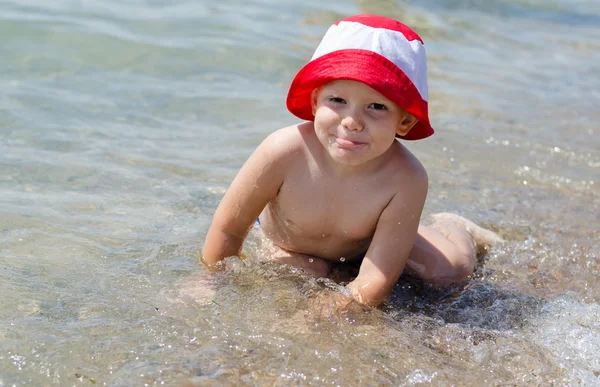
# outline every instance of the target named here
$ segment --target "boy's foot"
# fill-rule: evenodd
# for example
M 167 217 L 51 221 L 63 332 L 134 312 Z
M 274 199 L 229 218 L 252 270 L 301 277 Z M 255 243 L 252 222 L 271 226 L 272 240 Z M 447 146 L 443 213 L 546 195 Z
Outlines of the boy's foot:
M 480 251 L 486 247 L 506 241 L 496 233 L 492 231 L 479 226 L 473 222 L 459 215 L 451 213 L 439 213 L 432 215 L 432 217 L 434 224 L 452 224 L 452 225 L 466 230 L 473 238 L 478 250 Z

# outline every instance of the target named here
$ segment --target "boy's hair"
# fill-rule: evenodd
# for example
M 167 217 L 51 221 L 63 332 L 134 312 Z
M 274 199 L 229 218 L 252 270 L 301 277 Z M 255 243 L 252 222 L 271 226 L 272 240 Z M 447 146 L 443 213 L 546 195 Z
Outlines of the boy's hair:
M 333 81 L 345 79 L 364 83 L 379 92 L 419 120 L 403 139 L 414 140 L 426 138 L 435 133 L 429 122 L 428 111 L 428 94 L 426 57 L 423 41 L 412 29 L 397 21 L 383 16 L 371 15 L 357 15 L 340 20 L 330 27 L 309 63 L 300 70 L 291 84 L 287 98 L 287 106 L 291 113 L 304 120 L 312 121 L 311 93 L 315 89 Z

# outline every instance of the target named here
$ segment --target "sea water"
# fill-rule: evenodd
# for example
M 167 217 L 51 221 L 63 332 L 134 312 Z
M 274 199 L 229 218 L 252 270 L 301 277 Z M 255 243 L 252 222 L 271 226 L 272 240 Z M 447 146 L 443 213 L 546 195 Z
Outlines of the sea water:
M 0 385 L 391 385 L 600 385 L 600 295 L 599 282 L 600 208 L 600 3 L 591 0 L 405 1 L 198 1 L 180 0 L 78 1 L 2 0 L 0 12 Z M 338 283 L 306 277 L 296 270 L 271 264 L 260 255 L 260 239 L 252 232 L 245 248 L 247 260 L 231 259 L 222 273 L 209 273 L 197 260 L 217 202 L 243 162 L 266 135 L 297 120 L 284 109 L 287 87 L 332 22 L 354 13 L 378 13 L 397 18 L 414 27 L 425 40 L 429 61 L 431 119 L 437 134 L 424 141 L 405 143 L 426 166 L 431 184 L 424 214 L 451 210 L 500 233 L 508 241 L 490 251 L 469 283 L 437 290 L 404 276 L 385 306 L 338 315 L 329 313 L 319 303 L 320 293 L 340 291 Z

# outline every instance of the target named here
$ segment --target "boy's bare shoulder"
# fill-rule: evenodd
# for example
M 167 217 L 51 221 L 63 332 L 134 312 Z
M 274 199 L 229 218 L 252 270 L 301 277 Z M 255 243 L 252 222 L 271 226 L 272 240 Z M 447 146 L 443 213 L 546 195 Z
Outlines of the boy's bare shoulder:
M 394 143 L 393 162 L 389 164 L 392 168 L 389 172 L 391 181 L 400 189 L 404 190 L 408 187 L 416 191 L 422 191 L 426 194 L 428 183 L 428 178 L 426 170 L 422 164 L 414 154 L 408 150 L 405 146 L 398 142 Z
M 309 131 L 306 124 L 298 124 L 282 128 L 272 133 L 265 139 L 261 145 L 264 151 L 269 151 L 272 155 L 280 157 L 293 156 L 304 150 L 305 146 L 306 137 L 312 130 L 312 126 Z

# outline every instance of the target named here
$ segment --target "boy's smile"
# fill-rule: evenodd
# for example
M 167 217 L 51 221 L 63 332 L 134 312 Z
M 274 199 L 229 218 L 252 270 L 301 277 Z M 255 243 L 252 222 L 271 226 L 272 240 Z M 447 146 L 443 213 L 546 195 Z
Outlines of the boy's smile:
M 354 149 L 360 146 L 365 145 L 366 145 L 366 143 L 358 141 L 349 140 L 349 139 L 340 138 L 336 138 L 332 136 L 331 139 L 334 139 L 337 144 L 338 147 L 344 149 Z
M 377 158 L 385 153 L 392 145 L 397 134 L 405 136 L 416 121 L 413 117 L 377 91 L 362 83 L 349 80 L 339 80 L 328 84 L 314 91 L 312 97 L 312 104 L 315 117 L 314 122 L 315 130 L 320 142 L 334 160 L 345 165 L 354 166 L 361 165 Z

